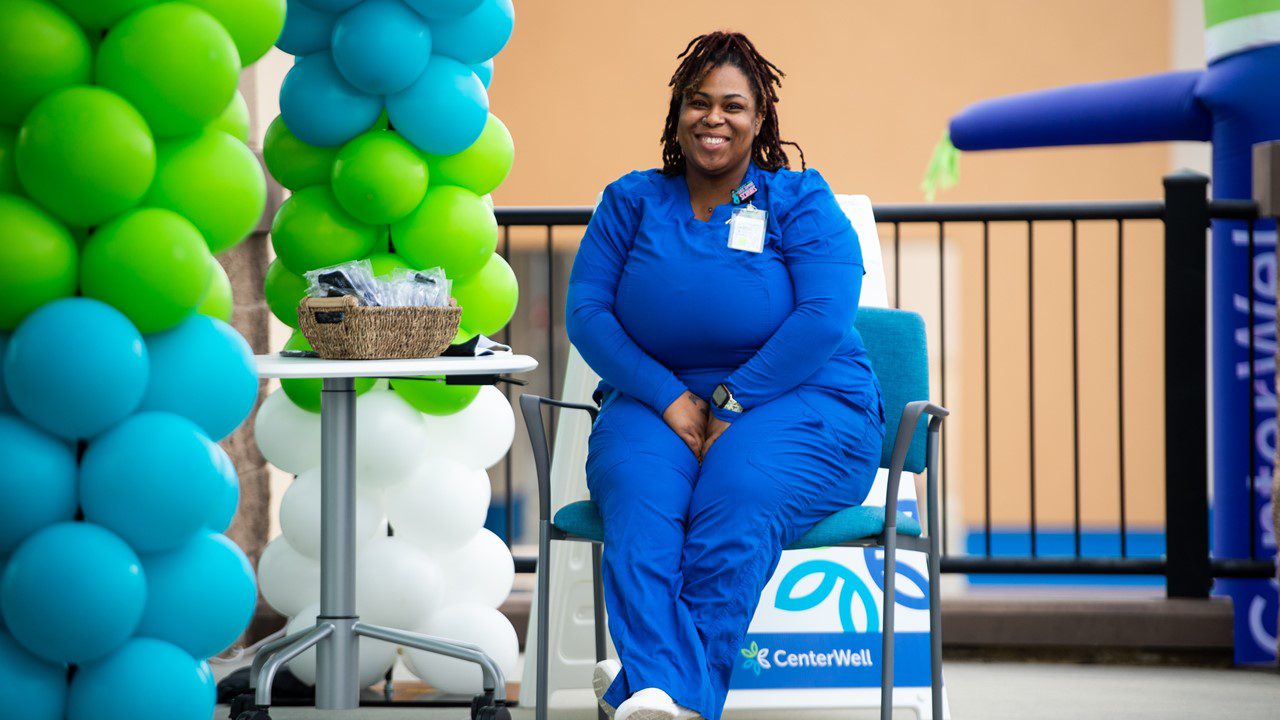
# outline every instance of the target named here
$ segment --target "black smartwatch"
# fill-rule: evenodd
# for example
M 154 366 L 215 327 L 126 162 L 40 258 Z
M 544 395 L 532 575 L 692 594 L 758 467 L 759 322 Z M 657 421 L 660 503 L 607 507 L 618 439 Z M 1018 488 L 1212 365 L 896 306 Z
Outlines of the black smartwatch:
M 732 393 L 725 384 L 721 383 L 714 388 L 712 395 L 712 401 L 717 408 L 723 409 L 731 412 L 740 413 L 744 411 L 743 406 L 734 398 Z

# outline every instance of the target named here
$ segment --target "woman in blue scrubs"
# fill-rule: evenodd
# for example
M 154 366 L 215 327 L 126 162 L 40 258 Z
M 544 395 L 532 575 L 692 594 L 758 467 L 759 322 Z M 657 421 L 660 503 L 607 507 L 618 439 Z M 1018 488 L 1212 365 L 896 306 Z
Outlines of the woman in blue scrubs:
M 815 170 L 791 171 L 779 136 L 776 103 L 781 74 L 742 34 L 717 32 L 692 40 L 671 80 L 672 97 L 663 137 L 663 169 L 629 173 L 607 187 L 582 241 L 572 270 L 566 310 L 568 337 L 602 379 L 596 397 L 603 405 L 590 439 L 586 481 L 604 519 L 603 581 L 611 633 L 620 658 L 596 667 L 596 687 L 602 706 L 619 720 L 719 719 L 738 651 L 764 587 L 787 546 L 828 514 L 865 501 L 878 465 L 884 429 L 880 390 L 853 322 L 864 272 L 857 237 L 824 179 Z

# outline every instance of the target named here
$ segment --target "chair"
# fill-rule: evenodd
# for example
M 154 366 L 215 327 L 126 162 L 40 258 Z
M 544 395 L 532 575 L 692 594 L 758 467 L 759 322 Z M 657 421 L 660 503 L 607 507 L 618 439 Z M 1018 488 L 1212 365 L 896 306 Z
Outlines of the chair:
M 862 307 L 854 323 L 861 334 L 883 390 L 887 428 L 879 465 L 889 470 L 886 508 L 859 506 L 844 509 L 824 519 L 786 549 L 791 550 L 835 546 L 884 548 L 884 590 L 881 719 L 888 720 L 892 717 L 896 549 L 924 552 L 928 560 L 932 706 L 934 719 L 942 720 L 938 510 L 938 449 L 942 422 L 950 411 L 928 402 L 928 366 L 925 329 L 921 316 L 907 311 Z M 590 499 L 567 504 L 552 514 L 550 506 L 551 459 L 542 414 L 543 405 L 588 412 L 594 425 L 598 412 L 597 407 L 523 394 L 519 401 L 530 437 L 539 487 L 538 609 L 536 720 L 546 720 L 547 712 L 550 542 L 554 541 L 589 542 L 592 547 L 596 661 L 605 659 L 605 608 L 600 577 L 603 525 L 597 506 Z M 897 511 L 901 472 L 926 473 L 926 513 L 929 531 L 922 536 L 920 522 Z

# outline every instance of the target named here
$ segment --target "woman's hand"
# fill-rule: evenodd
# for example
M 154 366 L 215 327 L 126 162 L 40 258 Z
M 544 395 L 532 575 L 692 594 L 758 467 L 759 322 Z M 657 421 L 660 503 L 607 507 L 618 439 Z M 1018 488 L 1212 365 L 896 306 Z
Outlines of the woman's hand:
M 665 409 L 662 416 L 664 421 L 689 447 L 700 460 L 707 429 L 708 404 L 687 390 Z
M 706 438 L 699 454 L 699 462 L 703 461 L 712 444 L 729 428 L 731 424 L 712 415 L 709 418 L 706 430 Z

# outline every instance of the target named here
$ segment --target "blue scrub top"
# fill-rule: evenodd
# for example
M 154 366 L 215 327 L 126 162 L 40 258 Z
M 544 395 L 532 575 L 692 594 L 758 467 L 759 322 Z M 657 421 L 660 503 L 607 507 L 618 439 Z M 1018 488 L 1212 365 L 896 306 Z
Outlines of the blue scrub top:
M 571 341 L 602 379 L 598 393 L 616 389 L 647 404 L 659 415 L 687 389 L 705 399 L 723 381 L 748 412 L 801 385 L 834 390 L 856 405 L 879 411 L 880 390 L 853 322 L 864 271 L 857 235 L 818 171 L 762 170 L 751 163 L 744 178 L 758 187 L 751 203 L 769 213 L 763 253 L 728 248 L 729 224 L 735 206 L 728 197 L 704 223 L 694 215 L 684 175 L 666 176 L 656 169 L 629 173 L 607 187 L 582 240 L 569 281 L 565 324 Z M 738 414 L 713 408 L 715 415 L 731 422 Z

